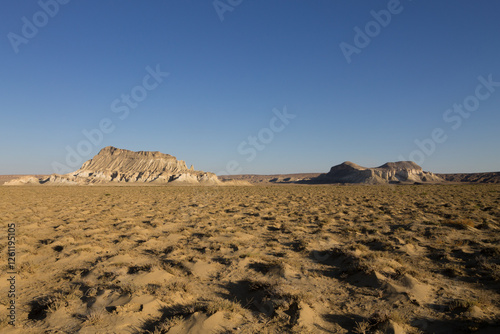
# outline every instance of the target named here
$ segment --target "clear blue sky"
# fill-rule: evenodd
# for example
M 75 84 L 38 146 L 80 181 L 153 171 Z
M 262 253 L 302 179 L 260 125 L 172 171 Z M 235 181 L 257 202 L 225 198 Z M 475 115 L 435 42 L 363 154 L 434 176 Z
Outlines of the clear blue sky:
M 42 0 L 45 11 L 37 1 L 20 1 L 3 1 L 0 5 L 1 56 L 0 85 L 0 174 L 53 173 L 55 161 L 74 170 L 67 162 L 68 148 L 80 151 L 79 158 L 83 163 L 107 145 L 134 150 L 153 150 L 171 154 L 202 170 L 220 173 L 227 170 L 228 161 L 241 173 L 326 172 L 332 166 L 347 160 L 370 167 L 411 157 L 426 170 L 437 172 L 500 171 L 500 64 L 500 2 L 495 0 L 475 1 L 452 0 L 436 2 L 420 0 L 358 1 L 220 0 L 216 11 L 213 1 L 96 1 Z M 108 132 L 94 137 L 95 145 L 89 142 L 81 131 L 97 129 L 104 118 Z M 273 110 L 283 112 L 296 116 L 285 124 L 275 118 Z M 446 110 L 467 102 L 469 111 Z M 157 68 L 169 76 L 145 77 Z M 357 49 L 346 58 L 340 44 L 352 50 Z M 373 36 L 356 36 L 355 27 Z M 137 99 L 127 102 L 121 98 L 132 94 Z M 494 81 L 486 87 L 479 79 Z M 371 11 L 381 13 L 377 22 Z M 248 136 L 256 136 L 256 144 L 249 141 Z M 420 149 L 415 139 L 427 145 Z

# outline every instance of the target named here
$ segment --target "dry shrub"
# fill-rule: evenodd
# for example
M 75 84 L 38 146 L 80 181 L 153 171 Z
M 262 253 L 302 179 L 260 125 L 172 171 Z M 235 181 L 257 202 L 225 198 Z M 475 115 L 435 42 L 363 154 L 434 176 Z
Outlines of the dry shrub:
M 216 298 L 216 299 L 209 301 L 206 307 L 206 310 L 207 314 L 211 315 L 216 313 L 220 311 L 227 311 L 233 313 L 243 313 L 244 311 L 242 307 L 239 303 L 231 301 L 226 299 L 220 298 Z
M 460 313 L 468 311 L 474 306 L 478 306 L 478 302 L 475 300 L 469 300 L 471 299 L 464 300 L 459 299 L 451 301 L 448 305 L 448 307 L 449 311 L 454 312 L 458 312 Z
M 362 321 L 364 322 L 356 322 L 356 324 L 353 330 L 353 332 L 359 334 L 363 334 L 367 333 L 370 329 L 371 326 L 370 325 L 367 321 Z
M 470 219 L 466 218 L 467 219 L 463 219 L 451 220 L 449 219 L 444 222 L 445 224 L 456 228 L 465 229 L 471 228 L 475 227 L 475 223 Z
M 91 325 L 95 325 L 101 322 L 103 319 L 106 313 L 105 309 L 101 308 L 97 308 L 99 309 L 91 309 L 87 314 L 85 318 L 86 318 L 86 323 L 90 324 Z

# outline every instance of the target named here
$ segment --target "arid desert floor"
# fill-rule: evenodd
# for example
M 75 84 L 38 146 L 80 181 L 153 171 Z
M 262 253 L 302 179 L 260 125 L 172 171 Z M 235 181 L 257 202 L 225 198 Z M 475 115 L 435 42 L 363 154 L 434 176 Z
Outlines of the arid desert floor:
M 281 186 L 215 187 L 112 187 L 108 186 L 68 187 L 0 187 L 1 234 L 0 332 L 5 333 L 473 333 L 500 333 L 500 185 L 327 186 Z M 16 328 L 8 324 L 9 282 L 7 251 L 7 228 L 14 222 L 16 226 Z

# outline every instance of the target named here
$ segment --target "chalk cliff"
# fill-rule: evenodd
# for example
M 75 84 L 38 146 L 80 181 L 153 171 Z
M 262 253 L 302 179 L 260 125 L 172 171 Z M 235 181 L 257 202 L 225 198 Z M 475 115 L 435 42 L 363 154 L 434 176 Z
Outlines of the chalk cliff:
M 201 171 L 196 171 L 193 167 L 187 168 L 185 162 L 177 159 L 173 156 L 159 152 L 142 151 L 134 152 L 129 150 L 121 149 L 110 146 L 104 148 L 95 156 L 83 164 L 81 168 L 74 172 L 62 175 L 54 174 L 48 177 L 37 179 L 31 176 L 12 180 L 5 185 L 40 184 L 80 185 L 104 183 L 167 183 L 210 184 L 217 184 L 221 183 L 215 174 Z

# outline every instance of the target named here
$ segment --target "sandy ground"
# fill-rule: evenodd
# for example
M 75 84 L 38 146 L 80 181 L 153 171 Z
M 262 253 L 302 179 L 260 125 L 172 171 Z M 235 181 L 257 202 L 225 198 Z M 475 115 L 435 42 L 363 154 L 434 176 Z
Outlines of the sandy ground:
M 291 186 L 215 187 L 0 187 L 1 233 L 0 332 L 5 333 L 425 333 L 500 333 L 500 185 L 356 186 Z M 16 328 L 8 324 L 7 226 L 16 223 Z

